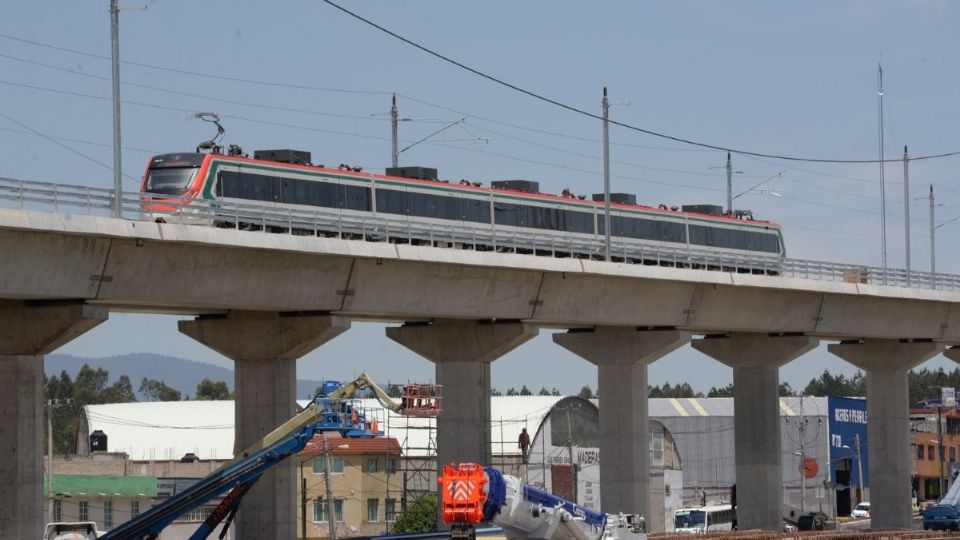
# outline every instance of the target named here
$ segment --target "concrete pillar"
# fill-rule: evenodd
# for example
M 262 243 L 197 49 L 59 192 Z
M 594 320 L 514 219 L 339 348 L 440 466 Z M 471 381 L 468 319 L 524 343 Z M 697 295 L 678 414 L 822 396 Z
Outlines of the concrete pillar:
M 641 513 L 652 532 L 664 531 L 663 508 L 651 509 L 650 460 L 650 442 L 648 407 L 648 365 L 687 343 L 691 337 L 688 333 L 674 330 L 645 331 L 629 327 L 599 327 L 588 330 L 573 330 L 552 335 L 554 342 L 577 355 L 598 366 L 600 406 L 599 411 L 601 506 L 605 512 Z
M 536 336 L 538 332 L 537 327 L 517 322 L 483 322 L 439 319 L 427 324 L 407 324 L 397 327 L 388 327 L 385 332 L 389 338 L 436 364 L 436 382 L 443 386 L 442 412 L 437 421 L 437 445 L 438 467 L 452 463 L 471 462 L 487 465 L 491 463 L 490 404 L 490 363 Z
M 904 342 L 893 340 L 864 340 L 828 345 L 829 351 L 866 372 L 868 427 L 867 451 L 869 458 L 869 499 L 871 503 L 871 527 L 877 529 L 912 529 L 911 484 L 911 461 L 909 426 L 909 407 L 907 371 L 943 351 L 944 345 L 931 342 Z
M 350 328 L 350 321 L 341 317 L 318 314 L 231 311 L 225 316 L 203 317 L 178 323 L 179 331 L 230 358 L 235 361 L 235 454 L 240 452 L 288 420 L 295 414 L 296 386 L 296 360 Z M 296 537 L 296 460 L 288 459 L 265 474 L 244 498 L 236 520 L 237 540 L 247 540 L 265 538 L 292 539 Z
M 779 367 L 795 359 L 816 347 L 819 340 L 808 336 L 772 336 L 764 334 L 735 334 L 728 336 L 703 338 L 692 343 L 695 349 L 732 368 L 734 377 L 735 460 L 737 494 L 737 516 L 739 529 L 781 530 L 783 515 L 783 487 L 780 433 L 779 384 Z
M 43 356 L 104 321 L 108 316 L 108 309 L 81 304 L 42 305 L 28 306 L 16 303 L 0 308 L 0 423 L 0 479 L 0 538 L 40 538 L 47 519 L 42 492 L 44 470 L 43 462 L 46 427 L 43 409 L 43 387 L 45 379 L 43 368 Z

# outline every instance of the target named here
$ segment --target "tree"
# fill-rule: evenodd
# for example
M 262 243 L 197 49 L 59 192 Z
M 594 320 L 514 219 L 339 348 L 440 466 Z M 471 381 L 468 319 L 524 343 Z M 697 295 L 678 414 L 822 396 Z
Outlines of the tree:
M 533 395 L 526 385 L 523 385 L 520 391 L 519 390 L 519 395 L 524 396 L 529 396 Z
M 518 393 L 513 387 L 509 387 L 506 393 L 507 396 L 516 396 L 519 394 Z
M 693 390 L 692 386 L 688 382 L 680 383 L 673 387 L 668 381 L 662 387 L 658 386 L 650 387 L 648 391 L 649 398 L 686 398 L 703 397 L 703 395 Z
M 501 396 L 503 395 L 500 391 L 493 387 L 491 387 L 491 396 Z
M 784 382 L 779 385 L 779 397 L 793 397 L 798 395 L 792 388 L 789 383 Z
M 393 524 L 392 532 L 397 533 L 418 533 L 435 531 L 437 528 L 437 522 L 438 504 L 436 495 L 432 493 L 427 493 L 418 497 L 409 505 L 406 513 L 397 516 Z
M 181 392 L 166 385 L 163 381 L 151 379 L 144 377 L 139 388 L 139 392 L 143 394 L 147 397 L 147 401 L 179 401 L 181 398 Z
M 196 400 L 230 400 L 234 397 L 228 387 L 226 382 L 222 381 L 213 381 L 205 377 L 197 386 L 195 397 Z
M 129 376 L 123 374 L 114 384 L 106 388 L 100 393 L 99 400 L 102 403 L 128 403 L 137 401 Z
M 812 379 L 804 389 L 802 394 L 821 397 L 830 396 L 859 397 L 865 397 L 866 391 L 865 378 L 861 372 L 856 373 L 852 378 L 848 378 L 842 374 L 835 376 L 831 374 L 828 370 L 824 370 L 819 378 Z
M 539 396 L 549 396 L 551 395 L 549 389 L 548 391 L 545 387 L 541 387 L 540 391 L 538 393 Z
M 584 385 L 578 394 L 579 397 L 585 399 L 593 399 L 594 395 L 592 390 L 589 385 Z
M 709 390 L 706 397 L 710 398 L 729 397 L 734 397 L 734 388 L 732 382 L 726 386 L 721 388 L 713 387 Z
M 559 390 L 555 387 L 554 386 L 551 390 L 550 395 L 555 396 L 561 396 L 561 394 Z

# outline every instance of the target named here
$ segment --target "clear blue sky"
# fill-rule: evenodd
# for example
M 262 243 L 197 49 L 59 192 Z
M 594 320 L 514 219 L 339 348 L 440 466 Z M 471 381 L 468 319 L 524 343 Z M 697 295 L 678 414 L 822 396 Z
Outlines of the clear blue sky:
M 466 64 L 573 106 L 599 112 L 602 86 L 608 86 L 613 104 L 611 116 L 621 121 L 681 137 L 767 153 L 840 159 L 874 159 L 878 155 L 876 69 L 882 57 L 886 90 L 886 149 L 888 157 L 901 155 L 905 143 L 913 156 L 960 150 L 960 63 L 960 5 L 947 1 L 749 2 L 529 2 L 343 1 L 343 6 Z M 401 163 L 437 167 L 445 179 L 539 179 L 543 191 L 558 193 L 565 187 L 587 194 L 602 191 L 600 124 L 497 85 L 427 55 L 349 17 L 318 0 L 280 2 L 152 0 L 146 10 L 121 12 L 121 55 L 123 88 L 123 170 L 132 191 L 151 153 L 190 150 L 213 131 L 190 116 L 193 111 L 214 111 L 223 115 L 227 141 L 246 148 L 294 148 L 312 151 L 316 163 L 348 162 L 377 172 L 390 163 L 389 122 L 376 114 L 389 110 L 389 93 L 397 92 L 402 115 L 401 138 L 407 145 L 460 118 L 465 122 L 402 154 Z M 0 112 L 17 122 L 0 117 L 0 176 L 111 187 L 111 171 L 29 132 L 19 122 L 106 165 L 112 163 L 109 62 L 100 57 L 110 55 L 108 1 L 5 1 L 0 23 Z M 735 157 L 737 192 L 781 172 L 765 186 L 783 197 L 746 193 L 734 205 L 783 224 L 790 257 L 880 265 L 880 191 L 877 164 L 821 165 Z M 723 152 L 701 150 L 613 127 L 613 187 L 649 204 L 723 203 Z M 432 366 L 384 338 L 382 325 L 363 324 L 300 362 L 301 377 L 345 378 L 364 368 L 380 379 L 406 380 L 432 377 Z M 109 322 L 61 350 L 88 357 L 151 350 L 228 365 L 225 360 L 177 333 L 173 317 L 114 314 Z M 596 381 L 595 368 L 552 345 L 547 334 L 493 364 L 494 386 L 555 386 L 567 392 Z M 960 215 L 960 158 L 911 163 L 911 198 L 926 196 L 929 184 L 936 186 L 938 224 Z M 700 390 L 730 382 L 731 371 L 686 347 L 651 367 L 651 383 L 687 380 Z M 902 166 L 893 163 L 886 168 L 890 265 L 904 265 Z M 853 372 L 822 348 L 782 369 L 782 378 L 797 387 L 824 369 Z M 929 269 L 927 200 L 911 203 L 914 269 Z M 938 228 L 937 267 L 958 274 L 958 224 Z

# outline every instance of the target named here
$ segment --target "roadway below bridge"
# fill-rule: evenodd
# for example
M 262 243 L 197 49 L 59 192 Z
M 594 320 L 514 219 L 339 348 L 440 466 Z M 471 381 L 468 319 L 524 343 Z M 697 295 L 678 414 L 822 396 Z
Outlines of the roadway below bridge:
M 293 415 L 296 359 L 348 330 L 353 319 L 401 323 L 387 328 L 387 336 L 435 363 L 437 383 L 445 386 L 444 413 L 438 421 L 438 459 L 442 462 L 489 462 L 490 363 L 536 336 L 541 328 L 566 329 L 553 340 L 599 367 L 601 455 L 601 495 L 606 511 L 649 514 L 649 423 L 647 411 L 647 366 L 686 344 L 734 369 L 736 470 L 742 527 L 779 530 L 783 489 L 778 419 L 779 367 L 811 350 L 822 340 L 835 340 L 829 351 L 866 371 L 868 395 L 869 469 L 876 528 L 908 528 L 911 523 L 906 371 L 960 342 L 960 293 L 856 283 L 685 269 L 278 234 L 18 210 L 0 209 L 0 364 L 7 375 L 0 383 L 0 445 L 9 458 L 0 464 L 0 516 L 22 516 L 16 520 L 0 518 L 0 537 L 38 537 L 41 517 L 43 355 L 106 320 L 114 310 L 195 315 L 196 320 L 179 322 L 179 331 L 235 360 L 238 442 L 258 438 Z M 237 520 L 241 538 L 294 537 L 293 466 L 281 466 L 251 492 Z M 946 356 L 960 360 L 960 349 L 947 349 Z

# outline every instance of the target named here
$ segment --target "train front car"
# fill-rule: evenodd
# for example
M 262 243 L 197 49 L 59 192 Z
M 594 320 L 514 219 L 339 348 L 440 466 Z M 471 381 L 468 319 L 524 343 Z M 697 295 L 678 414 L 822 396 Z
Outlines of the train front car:
M 164 223 L 170 221 L 183 222 L 210 223 L 210 219 L 201 219 L 200 210 L 195 204 L 192 208 L 190 203 L 195 203 L 201 190 L 212 156 L 208 154 L 194 153 L 159 154 L 151 159 L 145 172 L 141 185 L 141 215 L 142 219 Z

